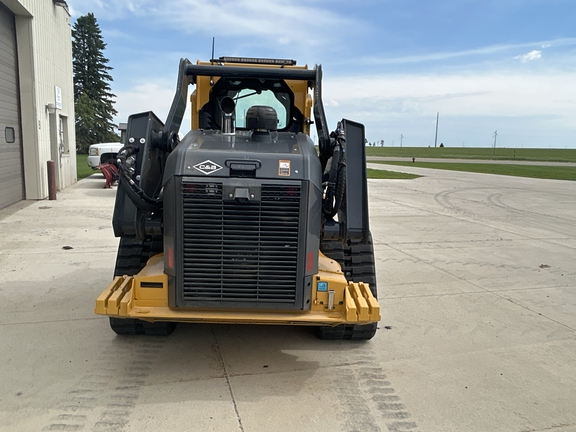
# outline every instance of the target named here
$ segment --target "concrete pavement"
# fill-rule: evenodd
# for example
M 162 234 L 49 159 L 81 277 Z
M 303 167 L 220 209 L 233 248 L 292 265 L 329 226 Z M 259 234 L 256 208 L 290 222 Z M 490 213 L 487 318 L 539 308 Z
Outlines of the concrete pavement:
M 384 316 L 375 339 L 364 343 L 319 341 L 309 329 L 299 327 L 180 325 L 170 338 L 118 337 L 109 328 L 105 318 L 93 315 L 94 300 L 111 279 L 117 245 L 110 224 L 115 191 L 102 189 L 105 179 L 97 174 L 58 194 L 58 201 L 23 202 L 0 212 L 0 344 L 0 431 L 270 431 L 576 431 L 576 227 L 574 183 L 372 164 L 373 168 L 401 170 L 425 176 L 414 180 L 373 180 L 369 181 L 372 231 L 376 246 L 379 296 Z

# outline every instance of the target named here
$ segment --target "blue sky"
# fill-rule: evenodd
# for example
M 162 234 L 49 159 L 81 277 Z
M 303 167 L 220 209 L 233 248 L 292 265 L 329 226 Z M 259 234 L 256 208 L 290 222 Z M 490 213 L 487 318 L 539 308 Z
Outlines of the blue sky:
M 400 146 L 400 135 L 404 146 L 434 146 L 436 113 L 440 116 L 438 142 L 453 147 L 491 147 L 494 142 L 494 132 L 498 130 L 497 147 L 576 148 L 576 2 L 572 0 L 450 0 L 438 1 L 410 0 L 296 0 L 67 0 L 73 19 L 90 11 L 95 14 L 107 45 L 105 55 L 110 61 L 119 123 L 135 112 L 152 110 L 165 119 L 174 93 L 179 58 L 209 60 L 211 53 L 212 37 L 216 37 L 215 55 L 292 58 L 305 65 L 322 64 L 324 73 L 323 94 L 329 124 L 333 128 L 342 117 L 365 123 L 367 139 L 372 142 L 384 140 L 386 146 Z M 182 132 L 189 130 L 188 116 Z

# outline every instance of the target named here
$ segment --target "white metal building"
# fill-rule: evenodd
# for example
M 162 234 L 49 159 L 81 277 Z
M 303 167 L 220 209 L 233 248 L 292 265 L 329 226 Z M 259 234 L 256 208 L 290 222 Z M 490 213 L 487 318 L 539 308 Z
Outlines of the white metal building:
M 24 199 L 45 199 L 48 195 L 47 161 L 54 160 L 56 168 L 56 184 L 58 191 L 77 181 L 76 160 L 71 32 L 71 19 L 65 0 L 0 0 L 0 209 Z

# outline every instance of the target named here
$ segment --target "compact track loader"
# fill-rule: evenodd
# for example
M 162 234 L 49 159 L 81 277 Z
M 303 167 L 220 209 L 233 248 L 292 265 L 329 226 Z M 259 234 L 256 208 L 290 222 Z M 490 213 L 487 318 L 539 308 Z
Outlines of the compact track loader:
M 175 97 L 164 125 L 151 111 L 129 116 L 125 144 L 118 154 L 119 181 L 113 217 L 114 234 L 120 238 L 114 280 L 97 299 L 95 313 L 109 316 L 111 327 L 118 334 L 171 334 L 177 322 L 274 324 L 317 326 L 319 337 L 327 339 L 369 339 L 374 336 L 381 313 L 377 300 L 374 256 L 369 224 L 363 124 L 343 119 L 332 133 L 328 130 L 322 101 L 320 65 L 311 70 L 291 60 L 222 57 L 192 65 L 187 59 L 181 59 Z M 196 85 L 190 98 L 192 130 L 180 140 L 178 133 L 188 101 L 188 85 Z M 315 124 L 318 139 L 318 151 L 310 137 L 310 125 Z

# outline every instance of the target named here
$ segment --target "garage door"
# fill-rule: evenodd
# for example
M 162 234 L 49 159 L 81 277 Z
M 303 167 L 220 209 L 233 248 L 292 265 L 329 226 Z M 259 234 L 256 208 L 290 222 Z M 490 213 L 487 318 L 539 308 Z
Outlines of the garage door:
M 8 206 L 23 199 L 24 193 L 20 124 L 17 65 L 15 29 L 14 15 L 4 6 L 0 2 L 0 209 Z

